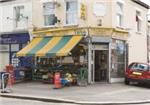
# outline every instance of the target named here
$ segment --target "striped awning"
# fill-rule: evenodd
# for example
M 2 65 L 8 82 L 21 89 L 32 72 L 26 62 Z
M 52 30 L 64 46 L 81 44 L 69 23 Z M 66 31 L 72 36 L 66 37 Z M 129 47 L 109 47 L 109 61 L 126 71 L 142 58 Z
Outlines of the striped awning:
M 16 55 L 19 56 L 42 56 L 40 57 L 49 56 L 64 56 L 68 55 L 68 54 L 80 41 L 83 37 L 84 36 L 79 35 L 75 35 L 71 36 L 71 35 L 69 36 L 57 36 L 41 37 L 37 37 L 33 38 L 33 39 L 28 45 L 18 52 L 17 53 Z

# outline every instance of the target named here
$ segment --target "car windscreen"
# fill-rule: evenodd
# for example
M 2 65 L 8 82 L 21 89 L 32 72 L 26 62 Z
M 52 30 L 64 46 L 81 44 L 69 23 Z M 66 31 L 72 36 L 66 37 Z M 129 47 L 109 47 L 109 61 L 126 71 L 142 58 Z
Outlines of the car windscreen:
M 147 71 L 148 69 L 148 65 L 140 63 L 134 63 L 130 65 L 129 68 L 133 70 L 140 71 Z

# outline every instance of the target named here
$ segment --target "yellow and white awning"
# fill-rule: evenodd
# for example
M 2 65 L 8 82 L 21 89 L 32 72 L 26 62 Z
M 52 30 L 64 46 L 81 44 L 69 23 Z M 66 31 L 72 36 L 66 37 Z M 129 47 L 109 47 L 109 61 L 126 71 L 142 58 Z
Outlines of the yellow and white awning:
M 68 55 L 68 54 L 80 41 L 83 37 L 84 36 L 79 35 L 75 35 L 71 36 L 71 35 L 69 36 L 57 36 L 41 37 L 37 37 L 33 38 L 33 40 L 24 48 L 17 53 L 17 56 L 42 56 L 40 57 L 45 56 L 64 56 Z

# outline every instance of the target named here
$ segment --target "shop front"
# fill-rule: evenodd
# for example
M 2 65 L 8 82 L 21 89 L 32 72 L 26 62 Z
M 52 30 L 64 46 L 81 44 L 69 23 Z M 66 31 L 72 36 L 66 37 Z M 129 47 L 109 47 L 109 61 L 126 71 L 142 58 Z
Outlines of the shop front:
M 41 80 L 47 82 L 53 81 L 54 74 L 57 70 L 58 71 L 63 75 L 69 73 L 73 75 L 78 78 L 79 77 L 83 76 L 89 84 L 96 82 L 108 82 L 110 83 L 119 81 L 123 79 L 124 73 L 125 67 L 126 69 L 127 59 L 126 44 L 126 40 L 128 33 L 126 32 L 110 28 L 111 29 L 93 28 L 72 28 L 71 29 L 67 29 L 45 30 L 39 30 L 32 33 L 36 36 L 33 39 L 27 46 L 17 53 L 17 56 L 22 57 L 29 56 L 27 57 L 32 57 L 34 60 L 34 66 L 33 70 L 32 75 L 33 80 Z M 81 70 L 84 68 L 87 73 L 82 74 Z
M 91 68 L 93 73 L 92 74 L 92 82 L 110 82 L 108 83 L 117 82 L 123 81 L 124 75 L 124 71 L 126 67 L 127 62 L 126 49 L 126 42 L 125 40 L 111 39 L 113 38 L 103 37 L 94 37 L 93 35 L 92 40 L 91 57 L 92 57 L 91 64 Z M 100 39 L 98 42 L 97 39 Z
M 19 59 L 19 58 L 15 56 L 17 52 L 23 48 L 30 40 L 30 37 L 28 33 L 26 32 L 22 32 L 24 33 L 5 33 L 1 35 L 0 36 L 0 52 L 3 59 L 6 59 L 3 61 L 7 63 L 2 64 L 3 66 L 4 67 L 0 69 L 4 69 L 6 65 L 11 64 L 15 67 L 18 66 L 24 66 L 22 65 L 24 61 L 23 59 Z
M 120 82 L 124 80 L 124 72 L 128 63 L 127 58 L 128 58 L 127 53 L 128 55 L 127 48 L 127 44 L 126 39 L 127 41 L 128 32 L 120 30 L 115 29 L 111 29 L 93 28 L 90 29 L 91 37 L 91 49 L 90 53 L 92 54 L 89 54 L 91 58 L 89 66 L 90 69 L 91 67 L 91 83 L 98 82 L 106 82 L 111 83 L 116 82 Z
M 68 35 L 60 36 L 57 35 L 53 36 L 40 36 L 34 37 L 32 41 L 24 48 L 17 53 L 17 56 L 24 57 L 30 57 L 34 58 L 34 66 L 32 69 L 32 80 L 36 80 L 41 81 L 48 83 L 53 83 L 54 81 L 54 77 L 55 73 L 59 72 L 61 74 L 61 78 L 66 78 L 67 75 L 71 76 L 69 77 L 72 84 L 77 84 L 77 80 L 81 77 L 78 77 L 82 75 L 82 80 L 83 79 L 85 79 L 85 81 L 87 81 L 86 77 L 87 73 L 87 56 L 86 49 L 87 51 L 86 43 L 84 40 L 83 35 Z M 81 72 L 79 71 L 83 71 L 84 73 L 85 74 L 81 74 Z M 80 82 L 82 81 L 78 81 L 78 83 Z

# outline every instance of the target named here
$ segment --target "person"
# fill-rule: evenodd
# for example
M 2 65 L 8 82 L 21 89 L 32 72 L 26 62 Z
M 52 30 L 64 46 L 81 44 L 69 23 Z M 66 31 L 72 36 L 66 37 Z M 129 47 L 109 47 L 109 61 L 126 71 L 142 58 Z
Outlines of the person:
M 100 74 L 101 80 L 105 80 L 106 78 L 107 66 L 106 62 L 102 61 L 100 65 Z
M 72 75 L 70 73 L 66 73 L 66 77 L 64 78 L 69 82 L 67 83 L 71 83 L 73 80 L 72 79 Z
M 72 74 L 70 73 L 66 73 L 64 78 L 61 78 L 61 82 L 62 86 L 70 86 L 73 81 Z

